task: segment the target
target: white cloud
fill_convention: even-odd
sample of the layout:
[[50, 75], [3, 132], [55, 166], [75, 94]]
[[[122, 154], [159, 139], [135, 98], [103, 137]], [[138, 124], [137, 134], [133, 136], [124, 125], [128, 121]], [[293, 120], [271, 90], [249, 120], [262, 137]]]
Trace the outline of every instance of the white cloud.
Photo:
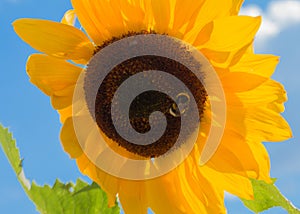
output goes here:
[[286, 27], [290, 25], [296, 24], [300, 22], [300, 1], [293, 0], [289, 0], [287, 1], [280, 1], [274, 2], [270, 4], [268, 13], [271, 19], [272, 19], [276, 22], [282, 27]]
[[255, 5], [250, 5], [242, 8], [240, 12], [241, 15], [257, 16], [262, 15], [263, 19], [261, 27], [257, 35], [257, 44], [261, 44], [270, 38], [277, 36], [281, 32], [287, 28], [292, 27], [300, 23], [300, 0], [278, 0], [270, 2], [265, 11], [262, 10], [259, 6]]

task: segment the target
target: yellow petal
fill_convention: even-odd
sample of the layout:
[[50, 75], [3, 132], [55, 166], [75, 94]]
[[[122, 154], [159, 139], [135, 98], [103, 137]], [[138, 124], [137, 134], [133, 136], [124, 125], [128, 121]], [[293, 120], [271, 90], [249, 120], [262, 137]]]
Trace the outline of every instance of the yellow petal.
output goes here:
[[86, 1], [84, 2], [80, 0], [72, 0], [71, 2], [81, 24], [85, 30], [92, 39], [94, 43], [98, 45], [102, 44], [102, 42], [110, 38], [110, 33], [106, 30], [104, 25], [98, 20], [97, 15], [95, 12], [94, 8], [92, 8], [90, 1]]
[[249, 139], [256, 138], [260, 139], [264, 141], [270, 141], [270, 142], [287, 140], [288, 139], [292, 137], [292, 133], [290, 129], [289, 125], [285, 119], [279, 114], [278, 113], [273, 111], [266, 108], [262, 108], [256, 107], [258, 108], [249, 108], [247, 111], [247, 116], [245, 122], [246, 126], [251, 134], [249, 135]]
[[291, 131], [288, 124], [280, 114], [278, 114], [284, 110], [283, 102], [287, 101], [286, 93], [282, 85], [274, 80], [268, 80], [258, 87], [252, 90], [234, 94], [230, 93], [227, 93], [227, 104], [228, 106], [227, 111], [228, 123], [231, 127], [250, 141], [280, 141], [288, 139], [292, 136]]
[[117, 0], [106, 1], [100, 0], [88, 0], [84, 1], [80, 0], [72, 0], [72, 4], [75, 11], [81, 24], [88, 34], [97, 45], [101, 45], [104, 41], [110, 39], [115, 36], [116, 37], [128, 32], [125, 27], [121, 12], [120, 7]]
[[60, 96], [52, 95], [51, 98], [51, 105], [52, 103], [53, 108], [57, 110], [64, 109], [72, 105], [73, 99], [73, 95], [74, 87], [73, 87], [69, 90], [69, 94], [64, 94], [66, 95]]
[[55, 95], [62, 96], [62, 91], [70, 86], [74, 86], [76, 83], [82, 68], [78, 67], [67, 62], [56, 58], [41, 54], [32, 54], [28, 59], [26, 67], [27, 72], [30, 78], [30, 81], [46, 94], [49, 96]]
[[194, 24], [195, 19], [193, 21], [192, 16], [196, 17], [195, 16], [195, 14], [198, 14], [200, 9], [201, 9], [202, 4], [206, 1], [203, 0], [177, 0], [176, 2], [174, 14], [174, 18], [173, 29], [178, 30], [184, 25], [185, 25], [188, 23], [193, 23]]
[[63, 125], [63, 126], [61, 130], [60, 138], [64, 149], [70, 156], [72, 158], [76, 158], [80, 156], [83, 152], [79, 143], [78, 143], [75, 131], [74, 132], [73, 122], [72, 118], [68, 118]]
[[[152, 0], [142, 0], [144, 1], [136, 0], [131, 0], [135, 2], [139, 2], [139, 3], [145, 12], [145, 23], [148, 27], [147, 26], [147, 30], [153, 30], [154, 28], [155, 22], [153, 13], [152, 8]], [[137, 5], [138, 5], [138, 3], [134, 3]]]
[[211, 168], [217, 171], [227, 173], [232, 173], [243, 176], [247, 176], [247, 172], [251, 172], [251, 174], [256, 175], [254, 178], [258, 177], [259, 169], [258, 164], [255, 159], [253, 153], [243, 136], [229, 129], [229, 127], [227, 126], [221, 142], [216, 152], [206, 165]]
[[[110, 174], [107, 173], [98, 168], [97, 168], [95, 172], [96, 173], [95, 176], [92, 172], [89, 176], [90, 176], [94, 177], [94, 181], [98, 183], [99, 186], [107, 193], [108, 199], [108, 203], [110, 207], [114, 205], [115, 205], [116, 197], [117, 193], [119, 192], [120, 184], [121, 179], [118, 178], [110, 175]], [[85, 167], [88, 168], [88, 167], [89, 166]], [[85, 158], [87, 158], [86, 156]], [[84, 174], [86, 174], [85, 172]]]
[[[215, 20], [211, 23], [207, 24], [204, 28], [199, 34], [193, 46], [201, 46], [202, 48], [206, 48], [211, 50], [220, 51], [225, 51], [229, 52], [240, 49], [253, 40], [256, 33], [260, 25], [261, 21], [261, 17], [236, 16], [232, 16], [219, 19]], [[206, 30], [206, 28], [212, 28], [211, 32]], [[207, 37], [209, 37], [209, 41], [208, 39], [202, 40]]]
[[[189, 157], [182, 165], [178, 167], [177, 176], [172, 180], [177, 180], [178, 184], [177, 186], [180, 187], [181, 191], [179, 191], [187, 204], [187, 205], [184, 206], [188, 213], [193, 213], [201, 210], [201, 214], [207, 212], [207, 208], [209, 205], [209, 201], [208, 197], [205, 193], [201, 188], [202, 187], [198, 184], [205, 182], [206, 181], [202, 181], [202, 179], [198, 177], [199, 169], [196, 168], [197, 164], [193, 160], [194, 157]], [[216, 192], [212, 191], [213, 195]], [[197, 171], [198, 173], [194, 172]]]
[[277, 65], [279, 61], [279, 57], [272, 55], [252, 54], [248, 54], [247, 52], [241, 59], [238, 63], [230, 68], [231, 73], [232, 72], [243, 72], [250, 73], [263, 76], [269, 78], [274, 72]]
[[255, 141], [248, 141], [248, 144], [252, 150], [256, 160], [259, 164], [259, 175], [257, 179], [266, 181], [267, 183], [271, 183], [270, 172], [270, 159], [267, 151], [265, 147], [261, 142]]
[[227, 116], [228, 124], [237, 132], [243, 136], [248, 140], [253, 141], [264, 141], [273, 142], [286, 140], [292, 136], [290, 128], [288, 124], [285, 120], [279, 113], [264, 106], [261, 107], [259, 106], [245, 109], [244, 107], [229, 106], [231, 107], [227, 109]]
[[200, 49], [199, 51], [202, 52], [214, 67], [223, 68], [228, 68], [235, 65], [236, 63], [240, 61], [240, 60], [247, 51], [252, 44], [252, 42], [249, 43], [237, 50], [232, 50], [231, 52], [221, 51], [216, 51], [205, 48]]
[[71, 117], [72, 115], [72, 108], [73, 108], [72, 106], [68, 106], [68, 107], [61, 109], [58, 110], [60, 117], [60, 122], [63, 124], [67, 118]]
[[[118, 187], [118, 179], [102, 171], [93, 164], [84, 153], [81, 156], [76, 159], [77, 164], [81, 172], [85, 175], [86, 175], [95, 182], [106, 192], [108, 199], [108, 206], [111, 207], [115, 205], [116, 197], [117, 192], [111, 193], [115, 190], [117, 191]], [[107, 181], [111, 186], [112, 188], [107, 189], [103, 188], [106, 186], [102, 186], [103, 181]], [[108, 177], [107, 180], [103, 177], [98, 176], [99, 173], [104, 173], [102, 174]]]
[[171, 9], [170, 0], [163, 0], [165, 1], [157, 0], [151, 0], [152, 5], [152, 9], [155, 22], [154, 30], [161, 34], [166, 33], [167, 33], [169, 28], [170, 22]]
[[112, 0], [108, 1], [98, 0], [91, 0], [93, 6], [97, 14], [96, 14], [105, 25], [106, 29], [108, 29], [112, 36], [123, 35], [121, 34], [127, 33], [124, 23], [119, 2], [119, 0]]
[[[202, 170], [202, 167], [199, 166], [199, 156], [192, 154], [185, 160], [184, 164], [180, 165], [178, 169], [178, 176], [180, 181], [180, 185], [183, 196], [186, 198], [189, 205], [188, 213], [198, 213], [200, 209], [201, 211], [200, 213], [225, 213], [223, 193], [223, 190], [218, 187], [217, 185], [213, 185], [210, 180], [206, 179]], [[207, 211], [203, 212], [203, 207]]]
[[261, 76], [248, 73], [240, 72], [227, 72], [226, 74], [222, 75], [221, 80], [223, 87], [228, 91], [240, 92], [245, 91], [251, 90], [257, 87], [269, 79], [266, 78]]
[[[211, 22], [216, 19], [225, 17], [225, 16], [229, 15], [229, 11], [231, 6], [231, 0], [207, 0], [203, 2], [199, 11], [193, 15], [191, 20], [188, 25], [186, 29], [186, 34], [184, 40], [192, 44], [194, 44], [194, 42], [197, 36], [203, 27], [207, 24]], [[193, 3], [193, 5], [198, 5], [195, 3]]]
[[[176, 170], [161, 177], [157, 178], [147, 181], [147, 196], [151, 209], [156, 213], [172, 213], [176, 214], [187, 213], [193, 213], [190, 207], [190, 204], [193, 204], [194, 201], [189, 202], [188, 199], [194, 199], [187, 195], [189, 194], [186, 188], [188, 184], [189, 185], [187, 181], [183, 179], [180, 180], [179, 174], [181, 173]], [[198, 211], [200, 213], [206, 214], [208, 213], [204, 205], [205, 201], [201, 201], [201, 198], [197, 198], [194, 200], [199, 200], [197, 204], [194, 205], [199, 208]], [[199, 194], [203, 194], [204, 192], [198, 191]]]
[[276, 112], [280, 113], [284, 111], [284, 107], [283, 103], [288, 100], [287, 99], [286, 92], [281, 84], [273, 80], [269, 79], [261, 85], [256, 88], [252, 90], [234, 94], [231, 94], [227, 93], [227, 101], [228, 105], [249, 107], [263, 106], [270, 109], [274, 110]]
[[[214, 213], [225, 213], [223, 201], [223, 190], [222, 190], [214, 185], [208, 180], [202, 176], [201, 168], [199, 168], [199, 152], [193, 151], [185, 161], [174, 170], [163, 176], [147, 181], [147, 196], [151, 209], [156, 213], [201, 213], [205, 214]], [[159, 194], [159, 198], [155, 197]]]
[[239, 12], [242, 5], [244, 1], [245, 0], [232, 0], [232, 4], [230, 12], [231, 15], [237, 15]]
[[119, 198], [122, 205], [122, 207], [125, 213], [140, 214], [147, 214], [148, 207], [146, 193], [146, 186], [144, 181], [133, 181], [123, 180], [120, 186], [119, 193]]
[[132, 31], [139, 32], [142, 30], [147, 30], [148, 28], [145, 18], [145, 12], [143, 9], [143, 5], [140, 3], [142, 2], [136, 1], [120, 0], [120, 7], [122, 10], [122, 15], [126, 24], [128, 31]]
[[74, 10], [68, 10], [64, 15], [61, 21], [61, 23], [66, 24], [72, 26], [76, 25], [75, 24], [76, 19], [76, 15]]
[[[108, 200], [108, 206], [111, 207], [115, 206], [116, 200], [116, 195], [118, 191], [119, 183], [119, 179], [108, 174], [104, 172], [98, 168], [89, 160], [87, 156], [83, 153], [81, 156], [76, 159], [76, 161], [77, 165], [81, 172], [83, 174], [87, 176], [99, 185], [106, 193]], [[102, 185], [103, 181], [110, 185], [108, 186]], [[99, 173], [103, 175], [105, 176], [99, 176]]]
[[252, 185], [250, 179], [241, 176], [233, 173], [229, 173], [219, 172], [205, 166], [201, 168], [203, 175], [209, 180], [214, 180], [215, 184], [216, 185], [230, 193], [236, 195], [245, 199], [251, 200], [254, 198]]
[[93, 54], [94, 48], [90, 41], [83, 32], [78, 29], [74, 27], [56, 22], [46, 20], [42, 20], [32, 19], [27, 18], [25, 19], [20, 19], [16, 20], [13, 24], [15, 31], [22, 39], [34, 48], [49, 55], [57, 57], [64, 59], [81, 60], [89, 61]]

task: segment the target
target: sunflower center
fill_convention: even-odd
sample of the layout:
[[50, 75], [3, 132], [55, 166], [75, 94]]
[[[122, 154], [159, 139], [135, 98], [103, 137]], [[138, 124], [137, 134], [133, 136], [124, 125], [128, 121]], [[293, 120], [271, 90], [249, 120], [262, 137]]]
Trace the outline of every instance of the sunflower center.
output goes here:
[[[108, 74], [99, 81], [99, 74], [101, 77], [101, 69], [97, 63], [101, 56], [99, 52], [111, 44], [128, 37], [140, 35], [146, 40], [149, 35], [153, 35], [153, 32], [147, 32], [133, 33], [131, 32], [121, 37], [112, 39], [103, 43], [98, 49], [87, 68], [87, 74], [84, 82], [85, 94], [88, 106], [98, 126], [105, 135], [114, 141], [114, 142], [128, 151], [146, 158], [152, 158], [161, 156], [171, 150], [180, 148], [180, 145], [174, 146], [178, 139], [179, 133], [183, 131], [187, 138], [193, 133], [198, 126], [200, 122], [184, 127], [182, 125], [182, 119], [193, 121], [192, 115], [188, 112], [198, 112], [199, 118], [201, 118], [204, 110], [204, 104], [207, 98], [207, 94], [204, 87], [199, 79], [187, 66], [168, 57], [156, 55], [147, 55], [135, 56], [120, 63], [114, 66]], [[199, 67], [199, 72], [201, 69], [201, 64], [195, 60], [187, 48], [184, 52], [183, 50], [184, 46], [174, 41], [172, 46], [164, 44], [163, 40], [159, 44], [155, 43], [150, 47], [146, 46], [142, 48], [153, 48], [157, 47], [167, 49], [174, 55], [178, 55], [189, 65]], [[165, 75], [175, 77], [186, 86], [180, 88], [172, 79], [164, 77]], [[90, 94], [91, 88], [98, 84], [96, 98]], [[138, 135], [129, 134], [129, 138], [122, 137], [119, 133], [131, 133], [133, 129]], [[122, 87], [127, 89], [130, 93], [120, 94], [119, 92]], [[135, 92], [144, 86], [150, 90], [143, 90], [139, 93]], [[122, 84], [130, 80], [130, 86], [123, 87]], [[111, 53], [111, 57], [109, 52], [105, 55], [109, 58], [117, 57]], [[195, 101], [196, 105], [191, 105], [191, 95]], [[119, 51], [127, 51], [126, 47], [122, 47]], [[137, 94], [138, 95], [132, 98], [130, 94]], [[131, 98], [129, 105], [124, 104]], [[132, 80], [133, 76], [139, 76]], [[152, 132], [150, 136], [145, 134]], [[174, 96], [169, 95], [175, 92]], [[143, 45], [142, 41], [139, 45]]]

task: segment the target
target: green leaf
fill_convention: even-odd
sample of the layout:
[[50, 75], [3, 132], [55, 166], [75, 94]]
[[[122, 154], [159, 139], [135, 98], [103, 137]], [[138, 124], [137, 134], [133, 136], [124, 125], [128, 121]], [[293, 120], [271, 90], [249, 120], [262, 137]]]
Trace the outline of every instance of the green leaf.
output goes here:
[[295, 207], [290, 201], [286, 199], [274, 184], [276, 180], [277, 179], [273, 179], [273, 182], [269, 184], [264, 181], [257, 180], [253, 179], [251, 179], [252, 184], [254, 192], [254, 200], [249, 200], [241, 199], [246, 207], [247, 207], [251, 210], [257, 213], [264, 211], [273, 207], [281, 207], [288, 211], [289, 214], [300, 214], [300, 210]]
[[64, 184], [57, 180], [52, 188], [49, 185], [39, 186], [33, 182], [31, 183], [25, 176], [22, 166], [22, 161], [18, 148], [16, 147], [16, 143], [8, 129], [3, 128], [0, 123], [0, 143], [12, 167], [16, 174], [19, 181], [27, 195], [34, 203], [38, 211], [45, 214], [62, 214], [60, 213], [69, 214], [91, 214], [100, 213], [111, 214], [120, 213], [120, 209], [116, 203], [114, 207], [110, 208], [108, 206], [108, 200], [104, 191], [95, 183], [89, 184], [79, 179], [77, 181], [75, 185], [71, 182]]

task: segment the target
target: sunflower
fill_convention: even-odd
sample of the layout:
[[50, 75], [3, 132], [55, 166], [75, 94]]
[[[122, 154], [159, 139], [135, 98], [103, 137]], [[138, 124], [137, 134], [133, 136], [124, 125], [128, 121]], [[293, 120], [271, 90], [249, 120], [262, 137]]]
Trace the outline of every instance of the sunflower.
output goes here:
[[[60, 136], [64, 150], [76, 161], [80, 171], [99, 184], [107, 193], [110, 207], [114, 205], [117, 195], [126, 213], [146, 213], [149, 207], [156, 213], [225, 213], [224, 200], [224, 190], [245, 199], [253, 199], [253, 192], [250, 178], [270, 182], [270, 163], [268, 154], [262, 142], [282, 141], [291, 137], [291, 132], [288, 124], [280, 114], [285, 110], [283, 104], [287, 99], [283, 86], [270, 78], [278, 62], [278, 57], [272, 55], [254, 54], [253, 41], [261, 22], [261, 17], [237, 16], [243, 0], [72, 0], [73, 10], [67, 11], [61, 22], [25, 18], [17, 20], [13, 23], [16, 33], [27, 43], [42, 53], [32, 54], [27, 61], [27, 72], [30, 77], [30, 81], [51, 98], [52, 107], [57, 110], [63, 125]], [[139, 95], [131, 102], [135, 105], [129, 106], [130, 126], [141, 133], [147, 133], [153, 125], [160, 125], [159, 115], [149, 116], [154, 111], [161, 111], [167, 119], [166, 133], [154, 143], [134, 144], [120, 136], [115, 125], [120, 125], [121, 132], [128, 132], [128, 125], [124, 125], [123, 108], [114, 103], [114, 96], [121, 84], [130, 77], [142, 73], [143, 79], [148, 79], [160, 89], [164, 86], [170, 92], [177, 91], [171, 95], [153, 90]], [[213, 146], [205, 146], [210, 136], [210, 130], [220, 128], [219, 137]], [[119, 56], [125, 57], [123, 61], [109, 67], [107, 75], [102, 69]], [[155, 70], [163, 71], [176, 79], [163, 79], [159, 73], [152, 74], [146, 72]], [[177, 86], [177, 80], [183, 82], [191, 93]], [[179, 144], [174, 143], [182, 130], [185, 136]], [[196, 119], [184, 115], [188, 112], [197, 112]], [[135, 50], [139, 50], [142, 55], [131, 57]], [[212, 73], [216, 74], [211, 83], [207, 80]], [[134, 179], [139, 168], [143, 176]], [[215, 102], [222, 106], [214, 111]], [[140, 79], [136, 79], [133, 85], [139, 85]], [[167, 86], [171, 82], [175, 82], [175, 86]], [[78, 28], [77, 17], [82, 27]], [[104, 81], [99, 85], [101, 77]], [[219, 87], [217, 94], [213, 92]], [[136, 43], [135, 48], [129, 48]], [[99, 140], [99, 133], [103, 139]]]

